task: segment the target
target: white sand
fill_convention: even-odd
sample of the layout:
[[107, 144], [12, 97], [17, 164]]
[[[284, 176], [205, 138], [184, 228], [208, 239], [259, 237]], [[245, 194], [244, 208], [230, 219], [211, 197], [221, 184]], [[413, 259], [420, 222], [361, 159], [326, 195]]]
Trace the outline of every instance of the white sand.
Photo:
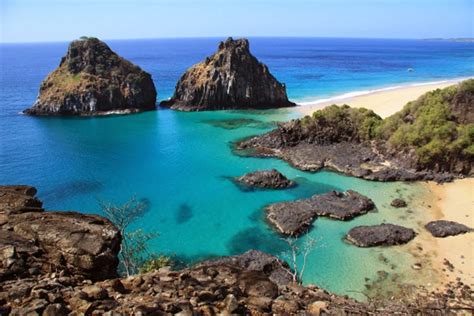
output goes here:
[[416, 99], [424, 93], [434, 90], [441, 89], [458, 83], [468, 78], [461, 79], [456, 79], [430, 83], [414, 84], [396, 87], [381, 89], [370, 92], [362, 93], [359, 95], [348, 94], [329, 99], [316, 100], [312, 102], [303, 103], [295, 109], [305, 115], [309, 115], [317, 110], [332, 104], [339, 104], [337, 105], [347, 104], [353, 107], [363, 107], [371, 109], [382, 117], [387, 117], [402, 109], [405, 104]]

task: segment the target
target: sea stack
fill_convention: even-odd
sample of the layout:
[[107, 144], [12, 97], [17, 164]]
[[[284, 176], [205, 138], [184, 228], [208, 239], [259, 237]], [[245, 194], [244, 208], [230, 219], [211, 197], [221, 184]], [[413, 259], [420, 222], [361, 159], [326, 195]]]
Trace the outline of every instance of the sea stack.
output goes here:
[[38, 98], [32, 107], [24, 111], [24, 113], [34, 115], [96, 115], [133, 113], [155, 109], [156, 98], [157, 94], [151, 75], [144, 71], [139, 67], [119, 56], [110, 49], [108, 45], [96, 38], [90, 37], [83, 37], [70, 43], [67, 53], [61, 60], [59, 67], [49, 74], [41, 84]]
[[163, 101], [161, 105], [177, 110], [188, 111], [218, 110], [231, 109], [261, 109], [287, 107], [295, 106], [287, 97], [285, 85], [279, 82], [269, 71], [268, 67], [257, 60], [250, 52], [248, 39], [241, 39], [235, 40], [229, 37], [225, 42], [221, 42], [217, 52], [204, 61], [193, 66], [185, 72], [177, 84], [173, 97], [167, 101]]

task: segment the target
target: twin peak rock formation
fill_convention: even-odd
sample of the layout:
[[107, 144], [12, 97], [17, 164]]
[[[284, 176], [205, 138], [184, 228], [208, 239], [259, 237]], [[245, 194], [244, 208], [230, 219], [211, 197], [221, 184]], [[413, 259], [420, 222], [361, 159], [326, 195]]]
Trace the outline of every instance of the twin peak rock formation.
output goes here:
[[[49, 74], [41, 84], [39, 96], [33, 106], [25, 111], [26, 114], [37, 115], [84, 115], [125, 114], [155, 109], [157, 94], [151, 75], [132, 63], [119, 56], [104, 43], [96, 38], [84, 37], [69, 44], [68, 53], [61, 60], [59, 67]], [[203, 62], [192, 66], [179, 80], [174, 95], [170, 100], [162, 102], [162, 105], [176, 110], [189, 111], [235, 109], [257, 109], [295, 106], [288, 99], [285, 86], [276, 80], [269, 71], [267, 66], [261, 63], [250, 53], [248, 40], [244, 39], [235, 40], [229, 38], [224, 42], [220, 43], [218, 51]]]

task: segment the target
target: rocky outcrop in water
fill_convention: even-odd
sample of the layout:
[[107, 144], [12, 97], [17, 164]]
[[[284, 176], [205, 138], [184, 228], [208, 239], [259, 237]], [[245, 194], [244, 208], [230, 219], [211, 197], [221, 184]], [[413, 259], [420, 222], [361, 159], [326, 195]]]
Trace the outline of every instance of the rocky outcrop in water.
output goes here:
[[72, 42], [69, 46], [67, 53], [61, 60], [59, 67], [49, 74], [41, 84], [39, 96], [32, 107], [24, 111], [26, 114], [37, 115], [101, 115], [118, 113], [123, 114], [156, 109], [156, 99], [157, 93], [151, 75], [145, 72], [139, 67], [119, 56], [114, 52], [103, 42], [95, 38], [82, 38]]
[[405, 200], [398, 198], [394, 199], [390, 204], [390, 205], [396, 208], [400, 208], [407, 207], [407, 202]]
[[118, 263], [117, 255], [119, 251], [121, 238], [117, 229], [107, 220], [101, 217], [93, 215], [86, 215], [74, 212], [45, 212], [42, 208], [42, 203], [34, 197], [37, 189], [27, 186], [0, 186], [0, 280], [19, 277], [28, 277], [38, 274], [59, 271], [63, 271], [68, 274], [95, 280], [99, 280], [117, 276], [116, 270]]
[[465, 225], [456, 222], [444, 220], [438, 220], [436, 221], [432, 221], [426, 224], [425, 227], [434, 237], [442, 238], [450, 236], [454, 236], [474, 231], [473, 229]]
[[276, 80], [270, 72], [267, 66], [259, 62], [250, 52], [248, 39], [242, 39], [234, 40], [230, 38], [220, 43], [218, 51], [204, 61], [191, 67], [181, 78], [177, 84], [174, 95], [170, 100], [162, 102], [161, 105], [177, 110], [192, 111], [234, 109], [255, 109], [274, 108], [296, 106], [288, 100], [285, 86]]
[[235, 181], [239, 183], [252, 188], [273, 189], [283, 189], [291, 187], [295, 185], [295, 183], [287, 178], [285, 176], [275, 169], [270, 170], [265, 170], [248, 173], [240, 177], [235, 178]]
[[370, 110], [333, 105], [318, 111], [307, 117], [280, 124], [277, 128], [265, 134], [240, 141], [236, 145], [237, 153], [244, 156], [265, 157], [277, 157], [304, 171], [317, 171], [323, 168], [369, 180], [386, 181], [396, 181], [433, 180], [439, 182], [451, 181], [455, 177], [474, 174], [472, 163], [474, 157], [470, 149], [473, 144], [473, 140], [469, 133], [473, 124], [474, 108], [469, 102], [474, 98], [474, 80], [468, 80], [458, 85], [428, 93], [417, 100], [407, 104], [403, 110], [384, 120]]
[[374, 208], [375, 206], [372, 200], [352, 190], [344, 192], [333, 191], [320, 195], [315, 195], [310, 198], [287, 202], [281, 202], [272, 204], [266, 207], [267, 214], [267, 218], [277, 229], [281, 233], [287, 235], [296, 236], [306, 232], [317, 216], [324, 216], [340, 220], [349, 220], [355, 217], [366, 213]]
[[345, 237], [347, 241], [359, 247], [389, 246], [405, 244], [414, 238], [416, 234], [412, 229], [392, 224], [379, 224], [381, 225], [367, 226], [359, 226], [351, 229]]

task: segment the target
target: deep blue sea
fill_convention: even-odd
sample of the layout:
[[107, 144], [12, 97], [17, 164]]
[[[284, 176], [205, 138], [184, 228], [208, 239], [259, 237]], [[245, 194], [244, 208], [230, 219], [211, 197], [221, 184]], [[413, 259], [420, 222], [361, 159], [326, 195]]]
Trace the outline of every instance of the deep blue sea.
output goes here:
[[[164, 109], [135, 115], [95, 118], [42, 118], [22, 116], [18, 113], [34, 103], [42, 79], [56, 67], [66, 51], [68, 43], [42, 43], [38, 44], [0, 44], [0, 184], [22, 183], [38, 186], [40, 197], [48, 209], [69, 210], [100, 214], [99, 200], [123, 203], [133, 195], [150, 200], [150, 210], [132, 226], [161, 233], [150, 245], [153, 251], [176, 255], [188, 261], [219, 255], [237, 254], [249, 249], [259, 249], [278, 255], [287, 249], [278, 235], [265, 222], [263, 208], [268, 203], [305, 197], [335, 189], [354, 189], [371, 197], [377, 203], [377, 211], [348, 222], [318, 219], [308, 236], [318, 239], [318, 246], [309, 257], [304, 279], [305, 283], [315, 283], [330, 290], [360, 298], [366, 279], [374, 280], [379, 270], [399, 271], [408, 281], [417, 278], [404, 270], [414, 262], [404, 247], [385, 249], [361, 249], [345, 244], [341, 239], [352, 226], [386, 221], [397, 222], [418, 229], [418, 216], [414, 210], [416, 203], [404, 211], [392, 209], [388, 203], [395, 197], [413, 199], [424, 190], [417, 184], [369, 182], [328, 172], [307, 173], [296, 170], [279, 160], [244, 158], [232, 154], [232, 142], [244, 137], [265, 132], [281, 121], [299, 116], [294, 110], [182, 113]], [[296, 102], [330, 97], [345, 93], [410, 83], [474, 76], [474, 44], [442, 41], [306, 38], [254, 38], [250, 40], [252, 53], [269, 66], [271, 72], [287, 86], [289, 97]], [[151, 73], [157, 87], [160, 101], [170, 97], [176, 82], [186, 69], [214, 52], [220, 39], [173, 39], [106, 41], [114, 51]], [[228, 179], [251, 171], [275, 167], [299, 184], [291, 190], [244, 192]], [[379, 258], [381, 253], [390, 260], [388, 264]]]

